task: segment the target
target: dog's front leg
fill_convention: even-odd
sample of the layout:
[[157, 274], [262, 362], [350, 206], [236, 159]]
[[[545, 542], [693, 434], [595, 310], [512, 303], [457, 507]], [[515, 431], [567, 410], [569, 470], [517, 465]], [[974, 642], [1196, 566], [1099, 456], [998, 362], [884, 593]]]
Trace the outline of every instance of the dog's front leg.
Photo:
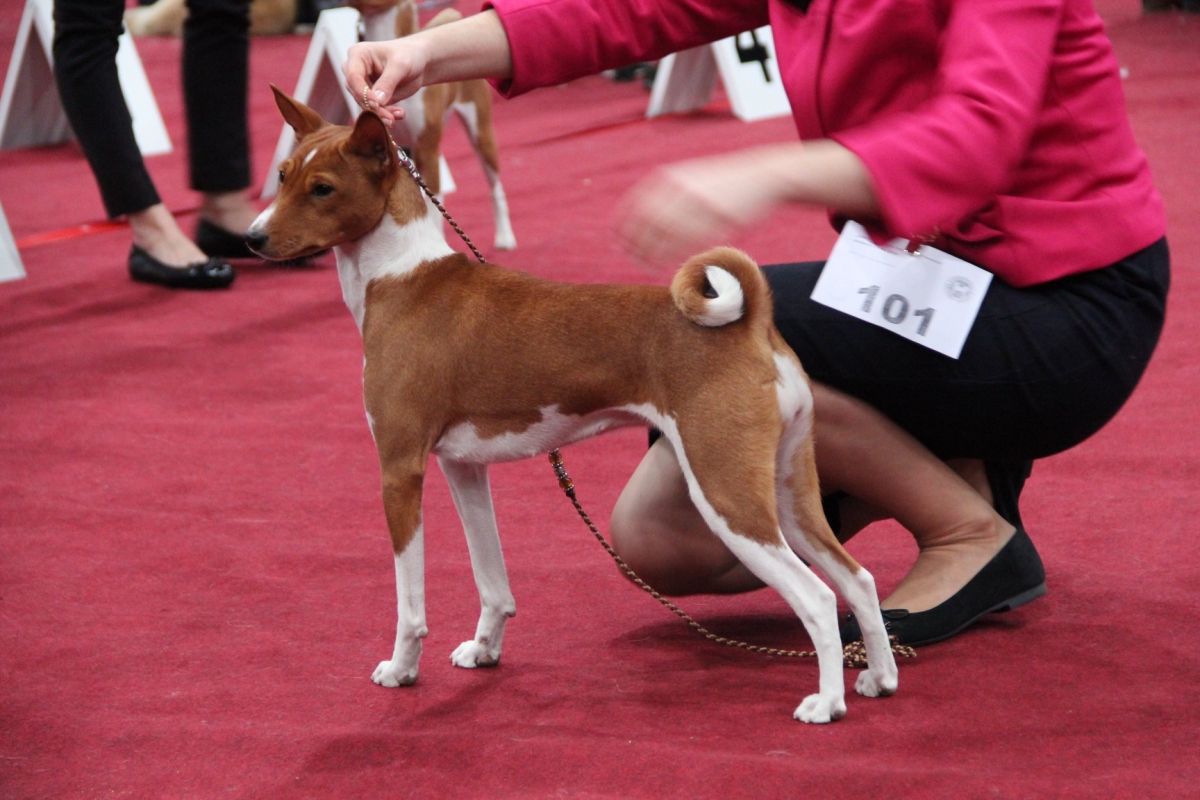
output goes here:
[[510, 590], [495, 519], [486, 465], [461, 462], [439, 458], [439, 464], [446, 477], [466, 535], [473, 571], [480, 596], [481, 612], [474, 639], [462, 643], [452, 654], [451, 661], [457, 666], [467, 668], [496, 665], [499, 661], [506, 620], [515, 615], [515, 602]]
[[403, 469], [384, 467], [383, 493], [386, 516], [394, 548], [397, 592], [397, 630], [392, 658], [379, 664], [372, 676], [373, 682], [386, 687], [409, 685], [416, 681], [423, 640], [427, 633], [424, 598], [424, 557], [423, 526], [420, 507], [423, 481], [423, 469]]

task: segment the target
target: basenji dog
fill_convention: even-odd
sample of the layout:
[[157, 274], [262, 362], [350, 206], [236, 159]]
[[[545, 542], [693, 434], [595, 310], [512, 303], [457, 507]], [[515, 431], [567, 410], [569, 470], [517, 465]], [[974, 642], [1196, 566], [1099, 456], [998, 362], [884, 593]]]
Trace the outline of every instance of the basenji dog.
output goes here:
[[464, 528], [482, 609], [474, 636], [452, 652], [451, 663], [467, 668], [497, 665], [507, 620], [515, 614], [490, 496], [488, 464], [532, 456], [621, 426], [653, 425], [668, 439], [684, 474], [691, 499], [712, 530], [753, 573], [781, 594], [800, 617], [819, 657], [819, 691], [803, 700], [793, 716], [807, 722], [828, 722], [846, 713], [843, 666], [834, 592], [808, 568], [813, 564], [838, 588], [862, 624], [868, 667], [857, 678], [855, 690], [866, 696], [890, 695], [898, 685], [897, 669], [882, 621], [873, 579], [839, 544], [823, 515], [813, 453], [813, 398], [801, 365], [773, 326], [770, 291], [758, 266], [738, 250], [720, 247], [688, 260], [668, 287], [558, 284], [496, 265], [475, 263], [446, 244], [440, 215], [402, 162], [380, 117], [366, 110], [351, 127], [327, 124], [316, 112], [275, 89], [277, 105], [299, 140], [293, 154], [281, 165], [279, 195], [246, 232], [248, 246], [268, 259], [291, 259], [333, 247], [344, 298], [363, 336], [365, 408], [381, 466], [384, 509], [395, 557], [399, 617], [393, 654], [374, 671], [373, 681], [388, 688], [414, 683], [427, 627], [424, 605], [422, 486], [430, 453], [438, 457]]
[[[493, 245], [498, 250], [510, 250], [516, 247], [506, 196], [499, 174], [499, 153], [493, 122], [492, 89], [484, 79], [427, 85], [399, 103], [405, 111], [404, 118], [392, 126], [395, 141], [409, 153], [420, 174], [435, 195], [441, 192], [440, 148], [446, 121], [452, 113], [460, 120], [479, 159], [491, 193], [495, 231]], [[418, 9], [415, 0], [399, 0], [393, 3], [382, 0], [352, 0], [350, 4], [362, 13], [360, 35], [364, 41], [377, 41], [407, 36], [419, 31]], [[463, 15], [455, 9], [446, 7], [424, 26], [430, 28], [460, 19]]]

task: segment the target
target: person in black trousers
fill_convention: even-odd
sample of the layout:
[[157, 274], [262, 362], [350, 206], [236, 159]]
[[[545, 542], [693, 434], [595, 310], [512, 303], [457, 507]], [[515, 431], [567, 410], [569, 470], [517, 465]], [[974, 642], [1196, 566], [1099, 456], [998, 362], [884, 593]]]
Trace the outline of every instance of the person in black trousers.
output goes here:
[[55, 0], [53, 53], [55, 79], [65, 112], [95, 176], [109, 217], [127, 216], [134, 235], [128, 265], [132, 279], [177, 288], [205, 289], [229, 287], [236, 274], [225, 259], [251, 256], [240, 236], [258, 214], [246, 191], [251, 182], [247, 114], [250, 0], [188, 0], [189, 13], [183, 33], [183, 88], [185, 97], [191, 188], [204, 194], [194, 243], [180, 228], [170, 211], [163, 205], [142, 158], [118, 78], [116, 59], [123, 24], [124, 0]]

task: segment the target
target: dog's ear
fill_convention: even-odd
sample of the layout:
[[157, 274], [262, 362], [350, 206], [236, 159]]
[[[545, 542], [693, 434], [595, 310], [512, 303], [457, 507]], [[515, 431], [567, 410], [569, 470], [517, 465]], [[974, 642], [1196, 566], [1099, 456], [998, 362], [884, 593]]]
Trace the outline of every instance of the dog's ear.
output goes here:
[[329, 124], [314, 110], [284, 93], [272, 83], [271, 88], [274, 94], [277, 106], [286, 122], [295, 131], [298, 142], [316, 130]]
[[365, 158], [378, 161], [382, 167], [397, 160], [394, 146], [387, 128], [381, 118], [374, 111], [363, 111], [356, 120], [353, 131], [346, 145], [353, 152]]

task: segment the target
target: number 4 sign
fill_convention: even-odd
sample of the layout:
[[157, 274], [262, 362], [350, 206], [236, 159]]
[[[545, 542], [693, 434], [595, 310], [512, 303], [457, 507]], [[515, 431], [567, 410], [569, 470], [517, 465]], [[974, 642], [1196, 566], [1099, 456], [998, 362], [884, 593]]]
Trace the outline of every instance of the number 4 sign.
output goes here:
[[711, 100], [719, 75], [734, 114], [741, 119], [748, 122], [790, 114], [790, 105], [779, 76], [774, 54], [774, 46], [770, 26], [765, 26], [717, 42], [666, 56], [659, 63], [646, 116], [653, 117], [668, 113], [677, 113], [701, 108]]
[[953, 358], [958, 358], [991, 282], [992, 274], [974, 265], [931, 247], [923, 246], [915, 253], [907, 252], [905, 239], [896, 239], [882, 247], [875, 245], [859, 223], [847, 222], [810, 297], [815, 301], [891, 331]]

